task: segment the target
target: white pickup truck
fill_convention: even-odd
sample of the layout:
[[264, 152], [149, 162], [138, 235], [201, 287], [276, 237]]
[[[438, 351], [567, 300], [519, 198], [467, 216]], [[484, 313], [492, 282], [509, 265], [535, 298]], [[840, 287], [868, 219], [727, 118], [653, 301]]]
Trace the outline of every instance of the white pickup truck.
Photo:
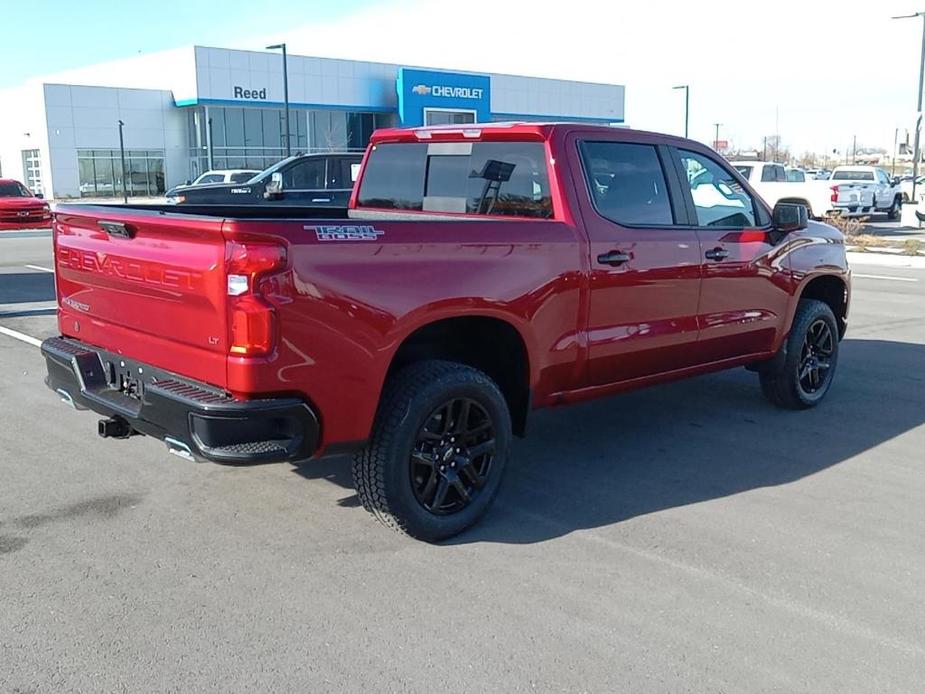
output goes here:
[[889, 219], [896, 219], [902, 202], [902, 191], [898, 179], [892, 178], [881, 168], [870, 166], [839, 166], [834, 169], [828, 183], [841, 188], [848, 185], [865, 186], [872, 190], [873, 199], [872, 206], [868, 211], [886, 213]]
[[817, 219], [824, 219], [830, 216], [857, 216], [873, 211], [876, 193], [872, 185], [851, 181], [815, 180], [805, 180], [801, 182], [789, 181], [786, 168], [779, 163], [756, 161], [731, 162], [733, 166], [772, 208], [779, 202], [801, 204], [806, 206], [810, 217]]

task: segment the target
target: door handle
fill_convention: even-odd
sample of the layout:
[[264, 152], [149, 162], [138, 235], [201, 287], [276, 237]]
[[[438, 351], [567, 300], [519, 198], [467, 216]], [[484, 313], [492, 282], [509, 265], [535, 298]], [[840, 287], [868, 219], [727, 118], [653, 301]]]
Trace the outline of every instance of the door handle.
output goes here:
[[723, 260], [729, 256], [729, 251], [722, 248], [718, 247], [709, 250], [705, 252], [705, 256], [707, 259], [719, 261]]
[[597, 259], [598, 263], [614, 266], [618, 266], [629, 261], [631, 259], [630, 255], [618, 250], [614, 250], [604, 254], [598, 255]]

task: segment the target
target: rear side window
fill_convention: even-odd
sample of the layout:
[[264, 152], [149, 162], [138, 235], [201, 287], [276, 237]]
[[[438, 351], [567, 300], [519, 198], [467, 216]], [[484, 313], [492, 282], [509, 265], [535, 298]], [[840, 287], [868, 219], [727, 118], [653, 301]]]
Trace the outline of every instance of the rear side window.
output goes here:
[[584, 142], [581, 146], [583, 165], [593, 201], [598, 212], [604, 217], [621, 224], [645, 226], [659, 226], [672, 225], [674, 221], [664, 173], [655, 147], [651, 145], [611, 142]]
[[358, 195], [358, 206], [386, 209], [547, 218], [553, 216], [545, 144], [537, 142], [451, 142], [447, 143], [388, 143], [377, 145], [370, 152]]
[[768, 165], [763, 168], [761, 179], [762, 182], [782, 182], [787, 180], [785, 169], [781, 166], [773, 165]]
[[231, 174], [230, 178], [231, 182], [236, 183], [243, 183], [248, 181], [254, 177], [255, 173], [251, 172], [239, 172]]

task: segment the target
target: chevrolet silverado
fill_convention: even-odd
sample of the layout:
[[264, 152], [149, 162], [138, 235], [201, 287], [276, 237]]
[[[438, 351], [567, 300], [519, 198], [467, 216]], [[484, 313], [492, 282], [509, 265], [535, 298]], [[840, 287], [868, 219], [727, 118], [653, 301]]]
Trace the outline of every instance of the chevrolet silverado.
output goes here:
[[48, 386], [69, 404], [102, 414], [97, 431], [104, 437], [154, 436], [181, 458], [229, 463], [297, 461], [339, 454], [352, 454], [354, 483], [363, 506], [388, 526], [429, 542], [447, 538], [472, 525], [484, 514], [499, 490], [513, 435], [524, 435], [531, 409], [571, 403], [687, 376], [742, 366], [756, 372], [766, 398], [781, 408], [815, 407], [830, 390], [848, 315], [849, 275], [842, 235], [831, 226], [807, 221], [805, 207], [782, 204], [770, 209], [739, 174], [713, 151], [692, 141], [660, 134], [590, 125], [523, 123], [379, 130], [371, 140], [348, 208], [59, 205], [55, 213], [54, 236], [60, 336], [44, 341]]

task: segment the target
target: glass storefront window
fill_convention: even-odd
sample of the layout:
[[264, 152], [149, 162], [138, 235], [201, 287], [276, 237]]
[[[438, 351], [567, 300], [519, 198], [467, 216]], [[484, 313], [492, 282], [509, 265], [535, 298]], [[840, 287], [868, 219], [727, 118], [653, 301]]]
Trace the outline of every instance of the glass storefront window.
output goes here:
[[[188, 109], [190, 172], [190, 181], [209, 169], [253, 168], [263, 170], [285, 157], [285, 124], [282, 108], [208, 106], [208, 118], [211, 122], [212, 157], [210, 167], [208, 147], [206, 107], [200, 106]], [[381, 114], [327, 110], [312, 111], [293, 107], [290, 111], [290, 124], [291, 152], [296, 153], [308, 153], [338, 151], [363, 151], [375, 128], [395, 126], [398, 114]]]
[[[120, 150], [96, 150], [78, 149], [79, 190], [82, 197], [109, 197], [121, 195], [123, 190], [123, 180]], [[125, 188], [129, 195], [141, 197], [162, 195], [165, 191], [164, 162], [164, 150], [142, 150], [126, 149], [125, 153], [128, 175], [125, 181]]]

